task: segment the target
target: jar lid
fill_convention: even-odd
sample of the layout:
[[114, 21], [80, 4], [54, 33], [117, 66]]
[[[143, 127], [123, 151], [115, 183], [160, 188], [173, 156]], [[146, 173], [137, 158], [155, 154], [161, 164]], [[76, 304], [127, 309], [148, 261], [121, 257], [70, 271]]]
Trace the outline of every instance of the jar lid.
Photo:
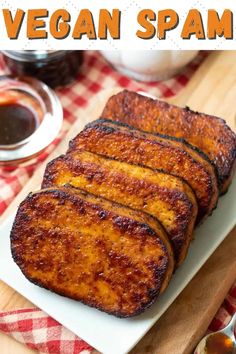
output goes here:
[[26, 161], [39, 153], [49, 145], [57, 136], [61, 128], [63, 120], [63, 112], [61, 104], [55, 92], [42, 82], [30, 77], [22, 77], [0, 76], [0, 128], [1, 132], [0, 137], [0, 165], [6, 164], [15, 165]]
[[20, 61], [24, 61], [41, 60], [50, 58], [54, 58], [61, 55], [62, 54], [66, 52], [62, 50], [6, 50], [4, 51], [0, 51], [5, 55], [13, 59], [16, 59]]

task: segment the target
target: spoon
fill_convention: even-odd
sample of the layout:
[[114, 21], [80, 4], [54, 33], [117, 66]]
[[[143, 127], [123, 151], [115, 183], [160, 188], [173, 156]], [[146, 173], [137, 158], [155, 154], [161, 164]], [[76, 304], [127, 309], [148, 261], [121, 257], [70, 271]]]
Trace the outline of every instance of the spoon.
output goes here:
[[197, 346], [194, 352], [194, 354], [235, 354], [236, 352], [236, 341], [234, 333], [234, 329], [236, 322], [236, 312], [234, 315], [227, 326], [220, 330], [216, 332], [206, 335], [200, 342]]

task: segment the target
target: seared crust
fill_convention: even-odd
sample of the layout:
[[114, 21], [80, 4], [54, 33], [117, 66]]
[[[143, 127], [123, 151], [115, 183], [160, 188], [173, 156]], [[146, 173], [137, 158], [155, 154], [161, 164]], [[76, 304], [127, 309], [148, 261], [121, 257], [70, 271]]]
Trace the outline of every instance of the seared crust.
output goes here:
[[144, 131], [155, 132], [183, 138], [193, 145], [197, 147], [205, 153], [215, 165], [218, 173], [220, 190], [223, 194], [227, 189], [232, 179], [236, 164], [236, 134], [229, 128], [224, 120], [216, 117], [193, 111], [188, 108], [181, 108], [162, 101], [156, 100], [126, 90], [110, 98], [106, 105], [102, 114], [102, 117], [124, 122]]
[[80, 188], [86, 191], [130, 207], [135, 209], [144, 211], [156, 218], [160, 221], [169, 234], [173, 246], [177, 267], [182, 263], [186, 255], [191, 240], [197, 213], [197, 203], [192, 189], [182, 180], [176, 177], [160, 171], [129, 164], [101, 156], [96, 154], [81, 150], [76, 151], [59, 157], [48, 164], [45, 173], [42, 187], [46, 188], [54, 186], [62, 186], [68, 183], [73, 186]]
[[213, 166], [209, 161], [207, 157], [197, 151], [183, 140], [158, 134], [145, 133], [119, 122], [114, 122], [110, 120], [100, 119], [86, 126], [82, 132], [70, 142], [70, 147], [69, 151], [74, 151], [79, 149], [83, 149], [119, 160], [134, 164], [141, 165], [154, 169], [160, 169], [166, 172], [182, 178], [191, 186], [195, 193], [197, 198], [199, 208], [198, 217], [198, 222], [209, 216], [216, 206], [218, 199], [218, 190], [216, 174]]
[[120, 317], [129, 317], [141, 313], [155, 301], [159, 293], [165, 289], [173, 271], [173, 254], [164, 230], [157, 221], [147, 215], [116, 204], [72, 188], [54, 188], [31, 194], [22, 202], [18, 210], [11, 233], [11, 248], [13, 258], [24, 274], [31, 282], [62, 295], [82, 302], [98, 309]]

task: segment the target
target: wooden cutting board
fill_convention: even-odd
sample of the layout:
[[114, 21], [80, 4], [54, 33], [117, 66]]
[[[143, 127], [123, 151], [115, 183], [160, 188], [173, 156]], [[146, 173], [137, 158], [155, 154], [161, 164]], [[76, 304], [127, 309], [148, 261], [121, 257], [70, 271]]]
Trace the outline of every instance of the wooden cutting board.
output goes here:
[[[236, 227], [205, 264], [190, 283], [178, 297], [156, 324], [132, 351], [133, 354], [190, 354], [201, 337], [204, 333], [236, 277]], [[195, 74], [185, 89], [176, 97], [172, 98], [171, 102], [180, 105], [188, 105], [190, 108], [223, 117], [231, 127], [236, 131], [236, 51], [213, 52], [204, 62]], [[112, 94], [121, 89], [110, 89], [104, 91], [91, 101], [90, 105], [78, 119], [68, 133], [66, 137], [37, 171], [0, 219], [0, 224], [10, 215], [29, 192], [39, 187], [46, 163], [53, 158], [66, 151], [70, 139], [74, 136], [90, 121], [99, 117], [106, 101]], [[34, 306], [32, 304], [6, 285], [0, 282], [0, 311]], [[1, 354], [18, 353], [33, 353], [3, 334], [0, 334]]]

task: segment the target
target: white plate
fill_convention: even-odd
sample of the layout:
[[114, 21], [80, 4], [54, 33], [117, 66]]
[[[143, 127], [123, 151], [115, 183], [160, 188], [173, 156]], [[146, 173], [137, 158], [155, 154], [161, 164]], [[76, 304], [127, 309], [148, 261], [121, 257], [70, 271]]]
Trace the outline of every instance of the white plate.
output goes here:
[[154, 305], [143, 314], [132, 319], [119, 319], [83, 305], [78, 302], [65, 298], [38, 287], [32, 284], [23, 276], [18, 268], [14, 263], [11, 257], [9, 242], [9, 236], [14, 216], [8, 219], [0, 229], [0, 278], [6, 283], [23, 295], [36, 305], [104, 354], [125, 354], [132, 348], [158, 319], [175, 299], [208, 258], [236, 224], [236, 178], [235, 178], [228, 193], [220, 199], [218, 206], [211, 217], [195, 231], [195, 239], [190, 248], [188, 256], [184, 263], [173, 277], [167, 290], [157, 301]]

